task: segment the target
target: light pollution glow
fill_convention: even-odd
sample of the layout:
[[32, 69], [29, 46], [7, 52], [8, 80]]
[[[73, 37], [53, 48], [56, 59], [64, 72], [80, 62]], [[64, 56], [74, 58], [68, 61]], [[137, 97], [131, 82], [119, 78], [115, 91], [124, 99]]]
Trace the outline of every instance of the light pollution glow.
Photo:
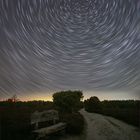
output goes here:
[[[126, 91], [83, 91], [84, 99], [82, 100], [84, 100], [91, 97], [92, 96], [96, 96], [101, 100], [139, 100], [140, 98], [139, 94], [137, 93], [133, 93]], [[53, 93], [56, 93], [54, 92], [48, 92], [50, 93], [44, 92], [37, 92], [33, 94], [29, 94], [25, 96], [24, 95], [20, 96], [17, 97], [22, 101], [26, 101], [39, 100], [48, 101], [52, 101], [52, 97]]]
[[[12, 0], [0, 0], [0, 99], [12, 97], [14, 92], [21, 100], [23, 99], [28, 100], [39, 99], [48, 100], [53, 93], [48, 91], [55, 91], [71, 89], [78, 89], [85, 90], [84, 92], [85, 98], [95, 95], [100, 97], [102, 99], [133, 99], [138, 98], [131, 92], [132, 96], [128, 93], [123, 93], [123, 90], [136, 90], [140, 91], [140, 9], [140, 0]], [[95, 90], [103, 90], [103, 93], [96, 94]], [[105, 94], [104, 90], [111, 90]], [[115, 92], [119, 89], [121, 92]], [[34, 94], [33, 91], [38, 93]], [[86, 92], [90, 90], [92, 92]]]

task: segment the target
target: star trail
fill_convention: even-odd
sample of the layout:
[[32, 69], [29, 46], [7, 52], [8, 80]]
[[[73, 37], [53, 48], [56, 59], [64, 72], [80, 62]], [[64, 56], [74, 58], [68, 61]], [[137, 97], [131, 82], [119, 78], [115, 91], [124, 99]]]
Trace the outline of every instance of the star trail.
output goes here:
[[133, 89], [140, 90], [140, 0], [0, 0], [0, 97], [11, 95], [14, 93], [21, 94], [26, 94], [34, 92], [74, 89], [87, 90], [126, 90]]

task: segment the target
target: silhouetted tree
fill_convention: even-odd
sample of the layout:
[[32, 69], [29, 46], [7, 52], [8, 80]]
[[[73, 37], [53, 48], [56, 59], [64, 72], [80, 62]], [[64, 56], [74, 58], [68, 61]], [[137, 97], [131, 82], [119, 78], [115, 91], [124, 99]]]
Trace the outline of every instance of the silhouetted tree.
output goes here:
[[78, 110], [81, 105], [81, 100], [83, 99], [83, 95], [82, 91], [72, 91], [68, 90], [70, 91], [65, 91], [57, 92], [53, 94], [53, 101], [56, 107], [57, 107], [59, 111], [66, 112], [74, 112]]
[[101, 112], [101, 103], [99, 99], [97, 98], [99, 97], [94, 96], [92, 97], [91, 97], [88, 99], [84, 101], [85, 109], [86, 110], [90, 112], [94, 112], [99, 113]]
[[17, 97], [17, 95], [14, 95], [6, 101], [11, 102], [18, 102], [19, 100]]

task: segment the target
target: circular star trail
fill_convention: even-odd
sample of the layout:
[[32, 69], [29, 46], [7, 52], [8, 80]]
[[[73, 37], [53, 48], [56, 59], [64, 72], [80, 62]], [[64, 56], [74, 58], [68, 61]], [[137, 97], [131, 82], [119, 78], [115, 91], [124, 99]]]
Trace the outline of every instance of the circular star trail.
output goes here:
[[12, 92], [21, 93], [39, 91], [77, 89], [85, 90], [104, 89], [121, 89], [140, 88], [140, 13], [140, 0], [1, 0], [0, 3], [0, 96], [10, 95]]

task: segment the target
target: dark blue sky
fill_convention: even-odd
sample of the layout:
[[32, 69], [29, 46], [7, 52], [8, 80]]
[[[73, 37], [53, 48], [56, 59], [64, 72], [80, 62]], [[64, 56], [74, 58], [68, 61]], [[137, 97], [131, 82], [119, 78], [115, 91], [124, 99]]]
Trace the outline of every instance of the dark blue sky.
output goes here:
[[54, 91], [72, 89], [79, 89], [85, 91], [93, 91], [97, 90], [104, 91], [126, 91], [131, 90], [132, 92], [139, 91], [140, 85], [140, 0], [0, 0], [0, 97], [2, 98], [13, 95], [13, 94], [29, 96], [34, 93], [46, 93], [47, 96]]

